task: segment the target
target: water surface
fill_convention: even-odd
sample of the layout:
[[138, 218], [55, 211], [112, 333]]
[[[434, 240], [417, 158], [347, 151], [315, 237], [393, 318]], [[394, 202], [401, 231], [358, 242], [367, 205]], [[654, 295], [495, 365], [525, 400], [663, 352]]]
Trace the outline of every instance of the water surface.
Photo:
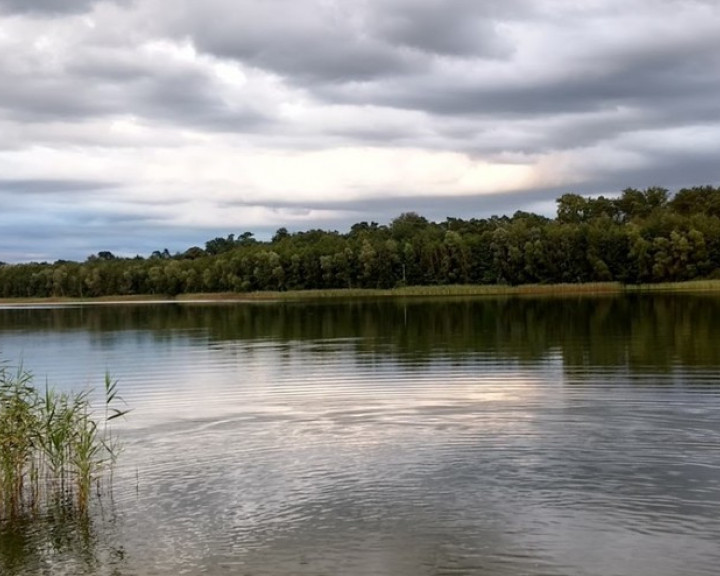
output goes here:
[[116, 477], [112, 501], [99, 502], [90, 521], [56, 518], [0, 528], [0, 573], [18, 576], [41, 574], [136, 575], [460, 575], [711, 575], [720, 563], [720, 351], [720, 299], [709, 296], [654, 296], [642, 297], [373, 301], [333, 303], [79, 306], [0, 309], [0, 357], [18, 362], [61, 389], [101, 385], [106, 369], [119, 380], [122, 393], [134, 412], [120, 428], [126, 447]]

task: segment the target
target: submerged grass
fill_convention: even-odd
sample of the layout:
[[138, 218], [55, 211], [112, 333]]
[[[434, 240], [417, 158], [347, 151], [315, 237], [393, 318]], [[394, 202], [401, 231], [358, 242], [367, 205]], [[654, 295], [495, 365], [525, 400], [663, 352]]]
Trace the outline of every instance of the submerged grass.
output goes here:
[[87, 514], [92, 487], [96, 484], [99, 490], [106, 473], [110, 473], [121, 448], [108, 423], [128, 412], [114, 407], [121, 400], [117, 394], [117, 383], [106, 374], [104, 386], [104, 404], [102, 417], [97, 420], [91, 408], [89, 390], [78, 393], [59, 393], [47, 386], [41, 391], [33, 385], [32, 375], [21, 368], [14, 372], [0, 365], [0, 520], [12, 520], [28, 513], [37, 513], [59, 506], [71, 509], [80, 514]]

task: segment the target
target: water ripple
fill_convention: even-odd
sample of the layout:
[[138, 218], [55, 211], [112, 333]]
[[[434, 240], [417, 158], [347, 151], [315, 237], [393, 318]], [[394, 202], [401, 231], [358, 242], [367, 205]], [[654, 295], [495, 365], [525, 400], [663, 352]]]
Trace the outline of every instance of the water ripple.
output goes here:
[[[99, 337], [82, 331], [61, 334], [3, 333], [3, 351], [24, 351], [25, 359], [41, 376], [46, 365], [63, 388], [99, 380], [110, 365], [133, 414], [118, 426], [126, 449], [115, 475], [111, 539], [123, 545], [117, 561], [100, 560], [84, 573], [146, 576], [187, 575], [373, 574], [414, 575], [556, 575], [711, 576], [720, 562], [720, 394], [714, 369], [673, 364], [660, 370], [652, 366], [567, 365], [556, 348], [528, 359], [484, 349], [458, 354], [439, 344], [423, 353], [398, 350], [390, 338], [307, 338], [214, 339], [200, 326], [171, 330], [162, 338], [136, 329]], [[55, 558], [56, 574], [83, 573], [75, 562]], [[98, 546], [109, 558], [110, 544]]]

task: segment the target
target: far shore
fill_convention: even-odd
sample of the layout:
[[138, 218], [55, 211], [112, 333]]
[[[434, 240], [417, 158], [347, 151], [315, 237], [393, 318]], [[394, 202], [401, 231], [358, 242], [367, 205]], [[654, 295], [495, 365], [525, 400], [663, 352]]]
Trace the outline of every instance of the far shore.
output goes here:
[[387, 289], [346, 289], [240, 292], [182, 294], [174, 296], [164, 295], [123, 295], [86, 298], [52, 297], [46, 298], [0, 298], [0, 305], [9, 306], [42, 305], [145, 303], [192, 303], [305, 301], [333, 299], [449, 297], [541, 296], [617, 295], [631, 293], [675, 293], [720, 292], [720, 280], [698, 280], [685, 282], [633, 285], [624, 285], [617, 282], [573, 284], [537, 284], [513, 286], [503, 285], [472, 285], [416, 286]]

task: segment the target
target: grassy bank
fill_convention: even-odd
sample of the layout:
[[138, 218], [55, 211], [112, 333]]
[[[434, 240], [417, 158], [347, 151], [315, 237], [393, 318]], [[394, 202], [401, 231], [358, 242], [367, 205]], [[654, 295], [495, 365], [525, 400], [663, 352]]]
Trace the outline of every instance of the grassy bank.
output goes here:
[[614, 283], [593, 283], [589, 284], [527, 285], [519, 286], [497, 285], [458, 285], [436, 286], [416, 286], [388, 289], [349, 289], [313, 290], [278, 292], [230, 293], [218, 294], [183, 295], [177, 297], [177, 301], [205, 299], [209, 300], [270, 301], [339, 299], [443, 297], [507, 296], [520, 295], [569, 294], [587, 294], [618, 293], [622, 292], [622, 285]]
[[605, 295], [631, 293], [675, 293], [720, 292], [720, 280], [700, 280], [686, 282], [631, 285], [625, 285], [615, 282], [572, 284], [534, 284], [514, 286], [502, 285], [459, 285], [437, 286], [414, 286], [390, 289], [346, 289], [278, 291], [181, 294], [176, 296], [156, 295], [109, 296], [98, 298], [77, 299], [67, 298], [44, 298], [0, 299], [1, 305], [64, 304], [80, 303], [87, 304], [185, 302], [299, 301], [306, 300], [381, 298], [447, 297], [540, 296]]
[[632, 285], [624, 286], [623, 291], [630, 293], [660, 293], [665, 292], [670, 293], [675, 292], [679, 293], [688, 292], [720, 292], [720, 280], [693, 280], [695, 281], [665, 283]]

